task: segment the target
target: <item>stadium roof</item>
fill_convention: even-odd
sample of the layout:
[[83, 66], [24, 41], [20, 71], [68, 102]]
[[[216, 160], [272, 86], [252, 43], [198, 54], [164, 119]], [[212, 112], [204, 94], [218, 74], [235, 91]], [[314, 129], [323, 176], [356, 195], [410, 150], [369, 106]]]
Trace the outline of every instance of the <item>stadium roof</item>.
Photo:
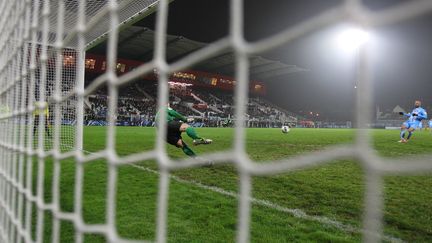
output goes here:
[[[119, 23], [120, 30], [118, 53], [120, 58], [136, 60], [146, 62], [152, 59], [154, 46], [154, 31], [145, 27], [131, 26], [133, 24], [148, 15], [154, 12], [158, 0], [119, 0]], [[87, 24], [87, 32], [85, 33], [86, 45], [87, 50], [94, 48], [89, 52], [95, 52], [101, 54], [106, 53], [106, 41], [109, 30], [108, 4], [107, 0], [100, 0], [87, 3], [85, 16]], [[306, 70], [298, 67], [271, 60], [258, 56], [250, 56], [250, 73], [251, 79], [265, 81], [272, 78]], [[206, 60], [192, 67], [196, 70], [233, 76], [235, 71], [235, 58], [232, 50], [227, 50], [214, 57]], [[191, 53], [208, 45], [208, 43], [199, 42], [188, 39], [181, 36], [167, 35], [167, 58], [168, 62], [173, 62]], [[64, 34], [63, 38], [67, 47], [74, 48], [77, 46], [76, 29], [78, 6], [78, 0], [65, 1], [64, 30]], [[50, 25], [49, 36], [49, 44], [55, 44], [59, 3], [53, 0], [50, 5], [51, 10], [49, 16]], [[39, 23], [43, 22], [42, 15], [39, 19]], [[33, 7], [36, 7], [36, 2], [32, 1]], [[42, 6], [39, 4], [39, 10], [42, 11]], [[42, 28], [42, 24], [37, 25]]]
[[[118, 54], [119, 58], [135, 60], [146, 62], [152, 59], [154, 48], [154, 36], [155, 32], [149, 28], [136, 26], [132, 26], [121, 31], [119, 35]], [[250, 75], [253, 80], [265, 81], [272, 78], [297, 72], [305, 71], [307, 70], [294, 65], [290, 65], [277, 61], [267, 59], [260, 56], [250, 56]], [[232, 50], [226, 50], [218, 55], [203, 61], [192, 67], [192, 69], [231, 76], [234, 76], [235, 70], [235, 57]], [[208, 45], [208, 43], [199, 42], [185, 38], [181, 36], [167, 35], [167, 59], [169, 63], [178, 60], [183, 57]], [[89, 51], [93, 53], [103, 54], [106, 50], [106, 42]]]
[[[85, 41], [86, 39], [85, 48], [87, 49], [92, 47], [105, 40], [109, 32], [110, 24], [108, 0], [99, 0], [95, 1], [87, 1], [85, 8], [85, 18], [86, 24]], [[136, 22], [155, 11], [158, 0], [118, 0], [118, 9], [119, 27], [131, 25]], [[69, 0], [64, 2], [64, 13], [63, 22], [64, 26], [63, 33], [64, 31], [63, 39], [67, 47], [72, 48], [77, 48], [78, 42], [76, 35], [77, 31], [78, 8], [78, 0]], [[56, 32], [58, 24], [59, 1], [50, 1], [49, 27], [49, 44], [54, 44], [57, 37]], [[39, 30], [42, 34], [43, 26], [43, 15], [42, 13], [44, 5], [34, 0], [31, 2], [34, 9], [37, 5], [39, 8]], [[41, 34], [39, 34], [39, 43], [41, 40]]]

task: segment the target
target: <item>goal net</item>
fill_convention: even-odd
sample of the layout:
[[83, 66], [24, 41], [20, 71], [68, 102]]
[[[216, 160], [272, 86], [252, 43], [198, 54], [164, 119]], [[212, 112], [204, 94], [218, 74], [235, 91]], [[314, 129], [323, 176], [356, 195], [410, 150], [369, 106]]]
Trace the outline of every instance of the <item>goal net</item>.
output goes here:
[[[370, 136], [366, 129], [358, 129], [355, 144], [265, 164], [257, 164], [249, 159], [245, 151], [245, 112], [248, 93], [249, 56], [271, 50], [321, 28], [345, 21], [351, 21], [366, 28], [373, 28], [406, 20], [432, 11], [432, 0], [409, 1], [379, 12], [372, 12], [365, 8], [360, 0], [348, 0], [305, 21], [260, 41], [247, 44], [243, 34], [243, 0], [231, 0], [230, 35], [168, 65], [166, 59], [166, 33], [169, 0], [115, 0], [85, 1], [14, 0], [0, 2], [0, 207], [0, 242], [43, 242], [44, 210], [53, 214], [52, 242], [59, 242], [59, 220], [70, 221], [74, 226], [75, 242], [82, 242], [85, 233], [104, 234], [108, 242], [129, 242], [117, 234], [115, 213], [116, 209], [117, 166], [154, 158], [160, 167], [157, 210], [157, 222], [156, 241], [167, 242], [167, 214], [170, 173], [178, 169], [202, 166], [208, 158], [216, 163], [232, 160], [239, 172], [239, 193], [237, 227], [237, 242], [249, 241], [251, 200], [251, 177], [255, 175], [273, 175], [327, 162], [336, 159], [349, 156], [358, 158], [366, 169], [366, 185], [363, 228], [362, 232], [365, 242], [379, 242], [382, 238], [382, 212], [383, 204], [381, 179], [383, 175], [432, 171], [432, 166], [428, 158], [420, 158], [407, 166], [401, 161], [384, 159], [376, 155], [370, 145]], [[164, 121], [159, 127], [155, 150], [123, 158], [116, 156], [115, 147], [115, 131], [118, 87], [154, 70], [158, 69], [158, 107], [168, 102], [168, 79], [169, 75], [229, 49], [233, 48], [236, 59], [235, 116], [235, 143], [230, 151], [205, 155], [203, 161], [188, 160], [173, 162], [166, 155]], [[116, 75], [116, 58], [119, 31], [152, 11], [157, 5], [158, 10], [155, 39], [155, 54], [152, 62], [141, 65], [121, 78]], [[108, 163], [108, 178], [106, 223], [94, 225], [84, 224], [82, 209], [83, 164], [97, 157], [106, 159]], [[98, 153], [88, 155], [83, 150], [83, 123], [85, 98], [102, 85], [107, 85], [110, 98], [108, 106], [108, 123], [106, 147]], [[52, 192], [44, 192], [44, 161], [51, 156], [55, 165], [63, 158], [73, 158], [76, 165], [74, 212], [62, 212], [59, 206], [59, 172], [54, 171]], [[368, 50], [366, 46], [360, 52], [361, 68], [356, 105], [357, 123], [360, 128], [366, 128], [369, 121], [371, 90], [369, 71]], [[84, 88], [85, 50], [108, 38], [106, 72]], [[33, 213], [36, 218], [35, 233], [30, 226]], [[52, 193], [52, 202], [44, 202], [45, 193]], [[31, 174], [37, 174], [37, 183], [32, 185]], [[32, 168], [33, 160], [37, 161], [37, 168]], [[34, 186], [37, 193], [31, 193]], [[161, 114], [162, 122], [166, 114]]]

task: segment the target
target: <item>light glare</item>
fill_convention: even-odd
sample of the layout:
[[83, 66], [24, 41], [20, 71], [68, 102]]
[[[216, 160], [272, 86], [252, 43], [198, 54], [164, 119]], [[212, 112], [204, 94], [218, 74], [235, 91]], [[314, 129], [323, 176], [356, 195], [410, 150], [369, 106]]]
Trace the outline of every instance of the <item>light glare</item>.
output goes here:
[[339, 34], [338, 39], [338, 46], [345, 51], [351, 52], [357, 50], [358, 48], [369, 40], [369, 33], [361, 29], [357, 28], [351, 28], [343, 31]]

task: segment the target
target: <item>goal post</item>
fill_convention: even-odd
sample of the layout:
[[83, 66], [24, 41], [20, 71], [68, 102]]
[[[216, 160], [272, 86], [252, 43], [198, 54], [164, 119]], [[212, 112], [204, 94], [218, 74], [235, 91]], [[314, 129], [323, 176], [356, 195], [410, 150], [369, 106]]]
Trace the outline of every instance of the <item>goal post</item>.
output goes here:
[[[84, 117], [76, 109], [84, 105], [82, 102], [77, 106], [78, 99], [76, 92], [84, 90], [85, 52], [89, 49], [106, 39], [110, 30], [109, 1], [53, 1], [31, 0], [31, 18], [33, 22], [34, 36], [28, 41], [31, 46], [35, 45], [34, 61], [36, 66], [36, 71], [34, 75], [35, 93], [34, 102], [48, 102], [48, 117], [37, 116], [41, 120], [36, 122], [36, 127], [45, 119], [43, 126], [52, 127], [55, 106], [54, 91], [55, 81], [58, 81], [59, 89], [58, 98], [62, 97], [62, 102], [59, 103], [60, 111], [59, 144], [62, 151], [72, 150], [75, 145], [82, 148], [81, 140], [77, 145], [75, 140], [77, 132], [83, 133], [77, 130], [77, 125], [82, 124]], [[120, 0], [116, 11], [119, 21], [117, 28], [126, 28], [136, 22], [155, 11], [157, 0]], [[40, 55], [45, 47], [47, 61], [44, 82], [45, 86], [44, 100], [39, 99], [42, 93], [38, 91], [40, 84], [40, 70], [44, 68], [40, 64]], [[37, 143], [44, 142], [43, 146], [48, 152], [53, 146], [52, 135], [43, 134], [43, 140], [35, 139], [34, 147], [37, 148]], [[80, 3], [85, 10], [82, 14], [83, 23], [79, 23], [79, 7]], [[39, 129], [34, 129], [33, 136], [38, 135]], [[48, 6], [45, 13], [43, 7]], [[43, 128], [40, 132], [47, 133]], [[86, 30], [78, 30], [83, 27]], [[27, 101], [30, 106], [32, 103]]]
[[[125, 28], [154, 11], [157, 0], [126, 0], [114, 1], [83, 1], [17, 0], [15, 1], [3, 1], [0, 5], [0, 29], [2, 33], [0, 37], [0, 209], [0, 242], [41, 242], [43, 238], [44, 210], [50, 209], [55, 215], [59, 213], [58, 163], [54, 165], [57, 171], [53, 179], [53, 203], [44, 202], [44, 166], [46, 158], [51, 157], [58, 162], [60, 157], [83, 153], [84, 94], [85, 56], [86, 50], [106, 39], [112, 27], [112, 12], [118, 17], [118, 24], [113, 28]], [[58, 217], [53, 221], [54, 227], [53, 238], [55, 243], [59, 241]], [[36, 214], [36, 225], [30, 227], [32, 214]], [[114, 4], [116, 9], [109, 9]], [[37, 178], [33, 181], [34, 173]], [[31, 237], [35, 232], [36, 238]], [[76, 190], [81, 190], [77, 185]]]

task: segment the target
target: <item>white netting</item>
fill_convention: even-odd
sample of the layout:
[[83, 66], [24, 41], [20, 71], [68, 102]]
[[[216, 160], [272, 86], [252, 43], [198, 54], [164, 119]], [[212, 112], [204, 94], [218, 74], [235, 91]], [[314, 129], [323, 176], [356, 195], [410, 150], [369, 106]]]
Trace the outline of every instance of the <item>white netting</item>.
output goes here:
[[[243, 1], [231, 0], [231, 15], [229, 36], [170, 65], [165, 60], [165, 52], [168, 0], [160, 0], [158, 10], [155, 54], [153, 60], [120, 77], [115, 73], [118, 29], [122, 4], [115, 1], [94, 1], [102, 5], [95, 5], [94, 19], [85, 19], [90, 10], [85, 1], [36, 1], [17, 0], [1, 2], [0, 7], [0, 91], [0, 242], [43, 242], [44, 210], [53, 214], [52, 241], [59, 242], [59, 220], [71, 221], [75, 227], [75, 242], [82, 242], [84, 233], [96, 233], [105, 235], [108, 242], [126, 242], [116, 232], [116, 191], [118, 166], [153, 158], [157, 160], [160, 170], [156, 241], [167, 242], [167, 213], [170, 172], [178, 169], [202, 166], [207, 159], [218, 163], [232, 160], [239, 170], [240, 186], [237, 227], [237, 242], [247, 242], [249, 238], [251, 199], [251, 175], [273, 175], [327, 162], [344, 157], [356, 157], [366, 168], [366, 185], [363, 230], [364, 242], [378, 242], [382, 237], [382, 176], [392, 174], [422, 173], [432, 170], [430, 158], [426, 157], [405, 163], [396, 159], [391, 160], [378, 157], [370, 147], [370, 134], [364, 129], [357, 129], [355, 145], [343, 146], [284, 160], [257, 164], [249, 159], [245, 151], [244, 116], [248, 93], [248, 56], [270, 50], [323, 27], [349, 20], [367, 28], [391, 24], [424, 14], [432, 10], [432, 0], [410, 1], [380, 12], [370, 12], [358, 1], [352, 0], [324, 12], [293, 27], [255, 43], [246, 43], [243, 34]], [[204, 156], [204, 161], [186, 160], [173, 162], [166, 156], [164, 139], [165, 133], [164, 124], [160, 125], [155, 150], [118, 158], [115, 149], [115, 117], [119, 85], [131, 82], [145, 73], [152, 72], [155, 67], [159, 70], [158, 105], [162, 106], [168, 99], [168, 74], [185, 68], [228, 49], [233, 47], [236, 57], [236, 112], [235, 143], [231, 150]], [[83, 165], [97, 158], [107, 159], [109, 168], [106, 224], [90, 225], [84, 223], [82, 211], [83, 200]], [[106, 147], [95, 154], [87, 155], [82, 150], [83, 133], [84, 97], [94, 91], [97, 87], [107, 84], [110, 98]], [[109, 30], [106, 73], [95, 80], [85, 90], [83, 85], [84, 55], [85, 46], [96, 37], [86, 38], [90, 28], [100, 24]], [[59, 206], [59, 164], [61, 159], [73, 157], [76, 163], [74, 206], [73, 212], [62, 212]], [[361, 50], [361, 69], [356, 110], [359, 127], [364, 128], [370, 119], [369, 113], [371, 92], [369, 73], [368, 49]], [[49, 100], [50, 109], [53, 113], [53, 134], [52, 145], [46, 152], [44, 130], [45, 118], [41, 115], [37, 136], [33, 139], [33, 111], [37, 109], [44, 110], [44, 106], [34, 107], [34, 96], [36, 100]], [[74, 105], [76, 109], [73, 119], [77, 121], [72, 151], [62, 151], [62, 128], [64, 124], [65, 108]], [[44, 163], [47, 156], [52, 156], [54, 161], [52, 203], [44, 202]], [[76, 13], [75, 20], [64, 23], [55, 19], [65, 21], [69, 4], [75, 4]], [[65, 57], [70, 55], [75, 61], [75, 71], [68, 74], [65, 70]], [[63, 87], [63, 78], [70, 75], [75, 82], [75, 89], [69, 88], [67, 95]], [[36, 222], [35, 239], [32, 235], [32, 212], [36, 212]], [[107, 19], [96, 14], [104, 3]], [[32, 185], [32, 172], [37, 169], [37, 184]], [[74, 51], [63, 49], [74, 41]], [[32, 168], [33, 159], [37, 160], [38, 168]], [[165, 114], [161, 113], [161, 122], [165, 123]], [[31, 193], [33, 185], [36, 189], [36, 194]], [[66, 33], [67, 28], [75, 31]], [[64, 37], [71, 42], [64, 43]], [[49, 89], [40, 88], [49, 85]]]
[[[23, 81], [28, 87], [26, 91], [26, 97], [20, 97], [19, 100], [25, 103], [25, 106], [35, 106], [31, 116], [27, 116], [25, 123], [28, 127], [33, 127], [33, 133], [27, 132], [25, 139], [29, 141], [33, 141], [33, 148], [37, 149], [40, 142], [42, 148], [47, 151], [53, 149], [53, 126], [54, 110], [55, 106], [52, 103], [54, 92], [58, 85], [60, 97], [67, 97], [64, 101], [59, 104], [60, 114], [60, 121], [59, 142], [61, 151], [64, 152], [72, 149], [74, 145], [76, 118], [76, 95], [67, 95], [74, 91], [77, 80], [77, 54], [75, 50], [71, 49], [64, 49], [58, 53], [49, 46], [47, 52], [48, 56], [47, 65], [38, 65], [39, 60], [35, 60], [36, 66], [35, 72], [30, 72]], [[42, 50], [41, 45], [35, 45], [36, 53], [40, 53]], [[25, 65], [24, 68], [28, 68], [30, 64], [31, 60]], [[38, 109], [38, 105], [44, 105], [45, 108]], [[30, 81], [31, 85], [27, 85]], [[36, 59], [40, 58], [36, 56]]]
[[[107, 34], [109, 31], [110, 22], [108, 4], [108, 0], [99, 0], [95, 1], [85, 1], [85, 19], [90, 21], [86, 23], [86, 29], [84, 36], [86, 49], [92, 45], [94, 45], [105, 39]], [[152, 12], [155, 6], [156, 0], [119, 0], [118, 3], [119, 7], [117, 13], [119, 20], [119, 24], [130, 24], [142, 18]], [[64, 28], [61, 34], [62, 39], [64, 39], [66, 47], [76, 48], [78, 45], [78, 40], [76, 34], [78, 30], [77, 21], [79, 0], [64, 1], [65, 7], [65, 12], [63, 20]], [[49, 22], [48, 43], [54, 43], [57, 39], [58, 32], [57, 29], [57, 23], [58, 16], [57, 11], [50, 11], [48, 19]], [[50, 9], [54, 10], [59, 8], [59, 1], [50, 1]], [[38, 21], [41, 22], [43, 17], [41, 14]], [[37, 1], [32, 1], [33, 8]], [[42, 33], [42, 28], [37, 29]], [[41, 41], [40, 37], [37, 41]]]

